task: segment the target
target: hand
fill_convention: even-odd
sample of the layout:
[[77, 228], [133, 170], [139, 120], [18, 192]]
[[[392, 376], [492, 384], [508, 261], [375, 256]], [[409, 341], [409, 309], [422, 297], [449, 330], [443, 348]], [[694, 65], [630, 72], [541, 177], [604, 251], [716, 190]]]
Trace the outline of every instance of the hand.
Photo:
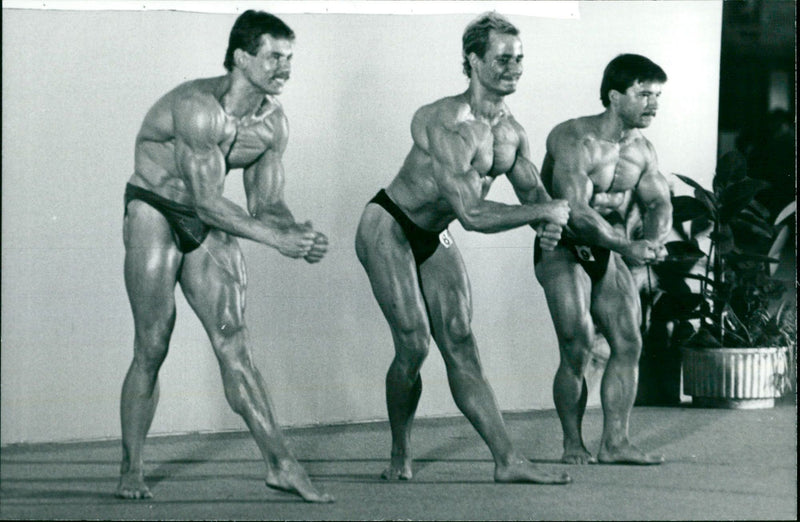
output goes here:
[[562, 227], [551, 223], [545, 223], [539, 225], [537, 228], [537, 236], [539, 239], [542, 250], [548, 251], [552, 251], [558, 243], [562, 234]]
[[663, 245], [657, 245], [654, 249], [654, 253], [655, 257], [653, 263], [658, 263], [664, 260], [668, 254], [667, 248]]
[[327, 252], [328, 248], [328, 239], [322, 232], [316, 232], [316, 234], [313, 245], [309, 251], [304, 257], [307, 262], [311, 264], [319, 262]]
[[283, 255], [292, 258], [296, 258], [305, 257], [311, 250], [314, 244], [317, 233], [311, 229], [308, 224], [300, 225], [296, 224], [288, 227], [279, 234], [278, 242], [275, 248]]
[[562, 227], [566, 226], [569, 220], [570, 210], [569, 204], [566, 200], [560, 199], [555, 199], [541, 204], [544, 210], [544, 214], [543, 219], [552, 224]]
[[627, 264], [633, 266], [638, 266], [654, 262], [657, 258], [656, 253], [660, 245], [648, 240], [638, 240], [636, 241], [632, 241], [622, 254]]

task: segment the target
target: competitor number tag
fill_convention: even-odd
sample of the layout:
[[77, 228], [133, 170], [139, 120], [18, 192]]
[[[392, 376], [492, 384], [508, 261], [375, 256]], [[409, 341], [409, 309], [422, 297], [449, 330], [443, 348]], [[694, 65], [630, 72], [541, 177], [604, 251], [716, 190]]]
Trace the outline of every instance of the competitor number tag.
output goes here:
[[578, 245], [575, 247], [578, 254], [583, 261], [589, 262], [596, 261], [593, 255], [590, 247], [581, 245]]
[[453, 244], [453, 240], [449, 233], [449, 229], [446, 229], [440, 233], [439, 236], [440, 243], [446, 248], [448, 248]]

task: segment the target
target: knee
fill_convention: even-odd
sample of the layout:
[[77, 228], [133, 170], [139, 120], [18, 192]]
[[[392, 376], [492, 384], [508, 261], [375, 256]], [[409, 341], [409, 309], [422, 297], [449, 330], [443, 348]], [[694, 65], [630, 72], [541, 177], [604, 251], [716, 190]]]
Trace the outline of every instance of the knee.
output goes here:
[[430, 334], [427, 329], [421, 326], [397, 329], [395, 333], [396, 353], [395, 361], [403, 365], [408, 372], [413, 373], [418, 372], [429, 352], [430, 338]]
[[174, 319], [153, 324], [146, 327], [137, 328], [135, 339], [134, 359], [137, 364], [148, 371], [153, 372], [157, 372], [167, 355], [169, 342], [171, 336]]
[[619, 325], [613, 336], [614, 342], [610, 343], [611, 347], [611, 357], [618, 361], [633, 364], [637, 363], [641, 353], [642, 345], [641, 333], [638, 328], [632, 325]]
[[246, 327], [239, 321], [223, 318], [222, 317], [209, 333], [209, 336], [218, 359], [223, 368], [231, 367], [246, 359], [248, 354], [246, 348]]
[[472, 333], [470, 313], [466, 310], [460, 310], [448, 318], [444, 322], [444, 330], [443, 334], [445, 342], [454, 346], [458, 346], [471, 343], [473, 337]]
[[588, 323], [575, 328], [571, 330], [566, 334], [560, 336], [561, 365], [576, 375], [582, 375], [591, 359], [593, 349], [595, 340], [595, 332], [592, 324]]

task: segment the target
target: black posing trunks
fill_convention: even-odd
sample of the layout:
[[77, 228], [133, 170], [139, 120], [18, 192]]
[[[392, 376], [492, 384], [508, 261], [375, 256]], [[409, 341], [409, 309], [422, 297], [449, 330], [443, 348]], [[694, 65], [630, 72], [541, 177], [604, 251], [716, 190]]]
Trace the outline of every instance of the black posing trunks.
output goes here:
[[[610, 250], [604, 247], [583, 245], [568, 237], [562, 237], [558, 244], [567, 248], [590, 277], [593, 283], [597, 283], [605, 274], [609, 264], [610, 254]], [[541, 260], [542, 252], [539, 237], [536, 237], [534, 245], [534, 267]], [[605, 218], [612, 225], [624, 224], [624, 220], [615, 212]]]
[[383, 188], [369, 201], [379, 205], [392, 215], [403, 231], [409, 243], [413, 253], [417, 267], [418, 267], [434, 253], [440, 244], [439, 237], [440, 232], [436, 232], [424, 229], [415, 224], [388, 196]]
[[[597, 283], [605, 274], [608, 267], [610, 256], [610, 250], [602, 247], [582, 245], [569, 238], [562, 237], [559, 241], [559, 245], [567, 248], [590, 277], [593, 283]], [[540, 238], [536, 237], [534, 245], [534, 267], [541, 261], [542, 250], [540, 244]]]
[[125, 215], [127, 215], [127, 204], [133, 200], [140, 200], [146, 202], [160, 212], [169, 223], [176, 239], [179, 250], [183, 253], [189, 253], [200, 246], [210, 231], [210, 227], [201, 221], [192, 207], [172, 201], [146, 189], [127, 183], [124, 197], [125, 205]]
[[414, 223], [388, 196], [383, 188], [369, 201], [379, 205], [392, 215], [403, 231], [410, 245], [416, 263], [418, 284], [422, 294], [429, 322], [430, 333], [435, 337], [432, 318], [425, 294], [419, 269], [420, 265], [436, 251], [440, 243], [439, 237], [440, 233], [423, 229]]

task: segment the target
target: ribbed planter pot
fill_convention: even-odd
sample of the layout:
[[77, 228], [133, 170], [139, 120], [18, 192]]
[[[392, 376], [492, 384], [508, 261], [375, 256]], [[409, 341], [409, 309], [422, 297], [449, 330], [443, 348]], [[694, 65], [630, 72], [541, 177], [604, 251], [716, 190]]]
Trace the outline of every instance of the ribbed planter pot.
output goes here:
[[692, 404], [701, 407], [754, 409], [774, 407], [775, 398], [782, 395], [784, 379], [787, 373], [787, 347], [765, 347], [763, 348], [686, 348], [682, 349], [683, 379], [684, 393], [692, 397]]

